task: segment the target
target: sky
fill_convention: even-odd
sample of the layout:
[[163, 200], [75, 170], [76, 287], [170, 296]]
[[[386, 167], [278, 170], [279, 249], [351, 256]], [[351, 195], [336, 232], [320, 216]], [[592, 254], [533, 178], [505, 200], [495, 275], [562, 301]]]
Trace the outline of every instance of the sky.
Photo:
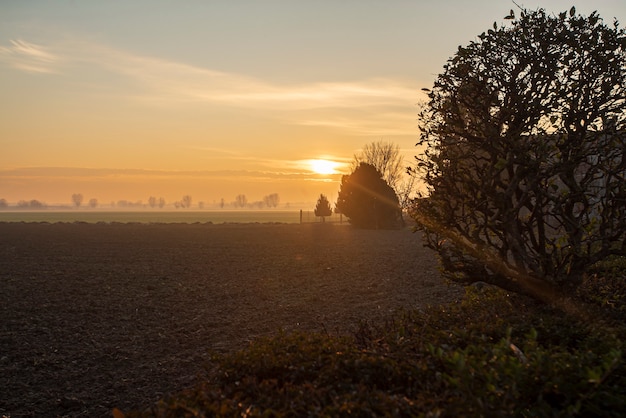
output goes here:
[[[518, 6], [510, 0], [282, 1], [119, 0], [99, 1], [60, 0], [44, 1], [0, 0], [0, 197], [11, 203], [35, 199], [51, 204], [70, 204], [73, 193], [96, 199], [102, 207], [121, 200], [146, 202], [151, 195], [173, 202], [187, 195], [209, 207], [224, 200], [227, 204], [243, 193], [251, 203], [278, 192], [282, 206], [295, 208], [314, 204], [321, 192], [335, 202], [342, 174], [349, 174], [351, 159], [365, 145], [379, 140], [399, 145], [408, 165], [416, 154], [418, 104], [426, 99], [421, 89], [430, 87], [459, 45], [466, 45]], [[626, 21], [626, 1], [620, 0], [518, 1], [518, 5], [533, 10], [541, 7], [556, 14], [574, 7], [586, 16], [596, 9], [606, 22]], [[327, 160], [322, 170], [311, 160]]]

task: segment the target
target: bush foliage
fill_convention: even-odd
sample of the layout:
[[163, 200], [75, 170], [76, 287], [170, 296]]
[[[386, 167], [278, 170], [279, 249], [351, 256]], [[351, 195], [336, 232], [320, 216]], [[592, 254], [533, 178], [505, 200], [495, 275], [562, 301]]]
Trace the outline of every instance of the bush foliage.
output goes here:
[[343, 175], [336, 205], [337, 211], [348, 217], [352, 225], [359, 228], [388, 228], [398, 226], [401, 218], [399, 200], [393, 188], [384, 180], [383, 176], [377, 168], [370, 164], [361, 162], [350, 175]]
[[352, 338], [308, 333], [281, 333], [275, 337], [258, 340], [242, 351], [230, 354], [213, 356], [208, 379], [204, 379], [193, 388], [162, 400], [146, 410], [127, 413], [127, 417], [280, 416], [530, 416], [623, 416], [626, 411], [626, 369], [622, 355], [626, 330], [623, 313], [598, 299], [596, 304], [572, 303], [567, 311], [486, 285], [469, 287], [463, 300], [455, 304], [419, 310], [397, 312], [384, 326], [361, 323]]
[[447, 63], [428, 94], [428, 100], [419, 116], [420, 138], [418, 145], [424, 147], [424, 153], [417, 157], [420, 171], [428, 190], [428, 198], [418, 202], [413, 212], [418, 225], [423, 228], [429, 246], [439, 252], [456, 279], [471, 282], [476, 278], [513, 290], [533, 293], [552, 285], [559, 291], [580, 285], [586, 267], [613, 255], [626, 255], [626, 100], [626, 31], [615, 22], [609, 25], [595, 12], [588, 16], [579, 15], [572, 9], [554, 16], [541, 9], [535, 11], [523, 10], [516, 19], [513, 9], [508, 17], [509, 24], [493, 27], [466, 46], [461, 47]]

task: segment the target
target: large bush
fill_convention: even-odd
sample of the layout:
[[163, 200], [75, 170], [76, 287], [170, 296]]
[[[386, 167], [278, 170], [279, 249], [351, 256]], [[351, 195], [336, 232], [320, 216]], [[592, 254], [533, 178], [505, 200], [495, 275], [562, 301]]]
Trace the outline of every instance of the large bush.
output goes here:
[[459, 280], [482, 280], [515, 290], [529, 292], [542, 297], [557, 289], [580, 284], [585, 268], [609, 256], [626, 253], [626, 128], [626, 35], [616, 22], [610, 27], [595, 13], [587, 17], [578, 15], [572, 10], [553, 17], [541, 9], [536, 11], [523, 10], [517, 20], [511, 10], [510, 24], [494, 27], [457, 52], [447, 63], [428, 94], [429, 100], [420, 116], [421, 137], [418, 145], [425, 147], [424, 154], [417, 158], [429, 192], [426, 199], [418, 200], [414, 211], [415, 220], [424, 229], [428, 244], [439, 252], [447, 269]]
[[371, 164], [360, 163], [350, 175], [343, 175], [336, 205], [337, 211], [347, 216], [354, 226], [362, 228], [385, 228], [398, 225], [401, 217], [398, 198], [395, 192], [383, 178], [381, 173]]

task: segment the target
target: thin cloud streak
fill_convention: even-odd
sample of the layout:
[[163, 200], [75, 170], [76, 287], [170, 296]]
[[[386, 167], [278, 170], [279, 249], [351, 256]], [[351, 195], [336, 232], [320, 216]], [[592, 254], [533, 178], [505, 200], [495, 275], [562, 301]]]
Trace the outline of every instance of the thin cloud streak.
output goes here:
[[[84, 66], [102, 69], [125, 77], [138, 87], [134, 92], [125, 91], [116, 93], [129, 100], [141, 102], [147, 105], [159, 105], [172, 106], [188, 104], [224, 105], [236, 108], [250, 108], [264, 112], [283, 111], [280, 116], [292, 124], [311, 125], [293, 112], [316, 110], [331, 114], [343, 109], [360, 109], [362, 113], [356, 120], [371, 120], [371, 116], [380, 114], [381, 108], [396, 107], [411, 109], [420, 89], [389, 79], [374, 79], [344, 82], [322, 82], [292, 85], [273, 84], [248, 76], [223, 72], [153, 57], [136, 54], [95, 43], [75, 42], [57, 45], [54, 49], [55, 54], [50, 52], [51, 48], [21, 40], [12, 40], [10, 47], [0, 47], [0, 60], [12, 67], [31, 72], [58, 72], [54, 65], [58, 60], [64, 60], [64, 72], [76, 71], [85, 71]], [[335, 127], [343, 125], [320, 118], [315, 124]], [[342, 124], [348, 128], [351, 124]]]
[[217, 154], [229, 156], [236, 156], [240, 155], [240, 153], [229, 149], [210, 147], [193, 146], [188, 148], [195, 151], [207, 152], [215, 154]]
[[[375, 137], [408, 137], [416, 135], [417, 129], [413, 121], [417, 112], [416, 103], [420, 96], [419, 86], [397, 80], [382, 78], [336, 82], [319, 82], [292, 84], [273, 83], [247, 75], [229, 73], [152, 56], [137, 54], [98, 43], [83, 40], [65, 41], [49, 45], [37, 44], [20, 39], [10, 41], [9, 46], [0, 46], [0, 63], [19, 70], [31, 73], [56, 73], [70, 85], [78, 83], [82, 93], [111, 99], [119, 103], [139, 104], [143, 107], [177, 109], [209, 107], [221, 109], [243, 110], [284, 125], [329, 129], [356, 136]], [[112, 84], [92, 84], [93, 89], [85, 88], [94, 78], [90, 74], [103, 71], [109, 73]], [[107, 78], [97, 77], [99, 83]]]
[[[275, 85], [242, 75], [225, 73], [148, 57], [130, 55], [113, 50], [103, 64], [108, 66], [111, 70], [132, 77], [147, 87], [144, 95], [135, 98], [151, 101], [198, 102], [248, 108], [257, 108], [261, 105], [268, 110], [305, 110], [319, 108], [356, 108], [378, 106], [386, 106], [413, 103], [417, 89], [408, 88], [389, 80], [367, 80], [360, 82], [332, 83], [316, 83], [300, 85]], [[103, 55], [99, 55], [93, 58], [100, 60]]]
[[0, 46], [0, 62], [3, 62], [9, 66], [21, 70], [32, 73], [51, 73], [55, 72], [54, 65], [59, 58], [42, 46], [33, 43], [17, 39], [19, 40], [11, 40], [9, 46]]

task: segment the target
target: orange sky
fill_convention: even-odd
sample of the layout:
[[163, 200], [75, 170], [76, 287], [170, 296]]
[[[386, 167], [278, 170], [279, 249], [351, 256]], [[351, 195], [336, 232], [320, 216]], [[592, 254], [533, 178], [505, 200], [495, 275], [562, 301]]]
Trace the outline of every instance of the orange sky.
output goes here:
[[[101, 2], [49, 1], [8, 1], [0, 3], [0, 197], [12, 204], [20, 200], [37, 199], [52, 204], [69, 204], [73, 193], [97, 199], [103, 206], [117, 200], [146, 201], [149, 196], [162, 196], [170, 203], [189, 193], [195, 202], [232, 202], [237, 194], [245, 194], [249, 201], [262, 200], [265, 195], [279, 193], [282, 204], [312, 205], [321, 192], [335, 200], [342, 172], [347, 174], [350, 160], [363, 145], [380, 139], [398, 144], [409, 163], [415, 153], [417, 103], [425, 98], [420, 88], [429, 87], [459, 44], [466, 44], [505, 15], [514, 4], [501, 0], [429, 2], [425, 1], [267, 2], [234, 1], [230, 2], [113, 1]], [[590, 7], [576, 6], [579, 12], [588, 13], [596, 9], [607, 20], [626, 16], [625, 1], [598, 0]], [[314, 158], [337, 162], [335, 174], [315, 174], [310, 162]], [[539, 6], [557, 12], [570, 9], [570, 2], [549, 0]], [[539, 7], [533, 1], [525, 7]]]

